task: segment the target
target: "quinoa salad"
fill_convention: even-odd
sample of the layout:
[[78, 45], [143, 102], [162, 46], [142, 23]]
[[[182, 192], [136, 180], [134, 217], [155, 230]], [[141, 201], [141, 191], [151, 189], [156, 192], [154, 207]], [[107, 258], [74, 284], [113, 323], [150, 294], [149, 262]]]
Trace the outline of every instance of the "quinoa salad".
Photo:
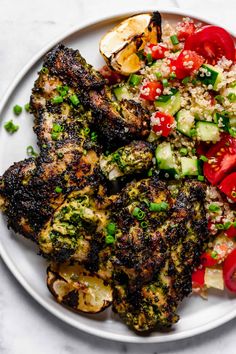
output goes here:
[[[181, 180], [186, 178], [195, 179], [207, 184], [206, 199], [205, 206], [209, 232], [211, 236], [210, 241], [205, 244], [205, 251], [201, 257], [201, 265], [193, 272], [193, 291], [199, 293], [205, 297], [207, 293], [207, 288], [216, 288], [222, 290], [226, 287], [231, 290], [236, 291], [235, 281], [236, 247], [235, 239], [236, 235], [236, 165], [236, 79], [235, 46], [231, 36], [225, 29], [215, 26], [205, 26], [188, 18], [184, 18], [175, 26], [165, 22], [162, 26], [162, 35], [160, 43], [144, 41], [140, 47], [136, 46], [136, 54], [139, 59], [139, 64], [129, 52], [129, 59], [124, 63], [120, 61], [118, 66], [119, 57], [116, 53], [112, 62], [105, 56], [108, 66], [102, 67], [101, 72], [110, 83], [111, 94], [118, 100], [131, 99], [141, 104], [149, 113], [152, 130], [147, 140], [152, 143], [155, 149], [155, 166], [149, 170], [149, 176], [157, 172], [162, 178]], [[227, 273], [228, 262], [231, 266], [230, 277]], [[100, 47], [101, 53], [105, 42], [103, 37]]]

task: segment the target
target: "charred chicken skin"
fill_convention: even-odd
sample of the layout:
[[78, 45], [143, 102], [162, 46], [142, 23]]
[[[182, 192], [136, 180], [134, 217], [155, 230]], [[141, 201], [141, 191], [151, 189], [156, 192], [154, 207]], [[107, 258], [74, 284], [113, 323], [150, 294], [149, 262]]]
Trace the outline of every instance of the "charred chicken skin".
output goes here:
[[[150, 114], [138, 103], [132, 100], [124, 99], [119, 102], [113, 98], [102, 75], [88, 64], [78, 51], [60, 44], [47, 54], [32, 91], [30, 105], [34, 118], [34, 131], [37, 136], [40, 152], [38, 156], [13, 164], [0, 179], [0, 207], [6, 215], [9, 227], [38, 243], [41, 254], [52, 262], [47, 272], [47, 283], [49, 289], [59, 302], [76, 310], [86, 312], [99, 312], [112, 303], [113, 308], [128, 326], [139, 332], [146, 332], [159, 327], [168, 327], [178, 320], [177, 309], [179, 304], [191, 291], [191, 274], [198, 261], [203, 248], [203, 241], [207, 239], [207, 225], [204, 207], [205, 184], [190, 180], [182, 182], [161, 181], [157, 172], [151, 178], [146, 178], [148, 170], [153, 167], [154, 145], [145, 141], [150, 133]], [[123, 184], [114, 195], [109, 189], [111, 181], [118, 183], [120, 177]], [[161, 29], [153, 32], [160, 41]], [[160, 24], [160, 18], [156, 12], [154, 19]]]

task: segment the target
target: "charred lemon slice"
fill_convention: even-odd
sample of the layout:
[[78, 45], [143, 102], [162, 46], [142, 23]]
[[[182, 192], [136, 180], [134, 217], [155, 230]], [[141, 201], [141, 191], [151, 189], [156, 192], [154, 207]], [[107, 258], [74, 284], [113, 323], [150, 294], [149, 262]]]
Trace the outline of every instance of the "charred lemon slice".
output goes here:
[[161, 38], [161, 17], [158, 11], [151, 14], [148, 13], [136, 15], [124, 20], [107, 33], [105, 35], [100, 42], [100, 51], [108, 65], [121, 74], [126, 75], [136, 72], [144, 66], [144, 62], [139, 54], [144, 48], [147, 43], [156, 44]]
[[88, 313], [97, 313], [106, 309], [112, 303], [112, 289], [108, 284], [106, 285], [102, 279], [86, 270], [85, 268], [78, 264], [74, 265], [56, 264], [54, 263], [49, 266], [47, 270], [47, 286], [58, 302], [63, 304], [77, 311]]

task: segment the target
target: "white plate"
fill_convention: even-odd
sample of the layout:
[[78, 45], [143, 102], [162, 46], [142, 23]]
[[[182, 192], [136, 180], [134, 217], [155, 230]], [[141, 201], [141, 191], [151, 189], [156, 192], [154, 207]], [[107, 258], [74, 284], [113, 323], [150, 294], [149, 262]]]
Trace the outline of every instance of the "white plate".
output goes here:
[[[41, 257], [37, 256], [37, 248], [34, 244], [20, 236], [8, 231], [4, 217], [0, 215], [0, 231], [1, 239], [0, 250], [3, 259], [11, 271], [24, 288], [45, 308], [63, 321], [83, 331], [105, 338], [119, 341], [141, 343], [154, 343], [171, 341], [192, 336], [214, 328], [236, 317], [236, 298], [225, 293], [212, 293], [208, 301], [204, 301], [199, 298], [191, 297], [185, 301], [179, 308], [180, 320], [170, 331], [164, 333], [154, 332], [148, 337], [138, 336], [131, 331], [109, 310], [97, 315], [81, 315], [73, 312], [56, 303], [48, 291], [45, 282], [46, 261]], [[78, 48], [86, 59], [97, 68], [104, 64], [98, 50], [99, 38], [120, 19], [131, 14], [123, 12], [112, 17], [88, 22], [66, 34], [63, 38], [59, 38], [41, 51], [22, 71], [11, 86], [2, 101], [0, 108], [0, 116], [4, 117], [1, 126], [8, 120], [13, 118], [12, 108], [16, 103], [21, 104], [28, 102], [31, 90], [39, 68], [42, 63], [42, 56], [53, 46], [58, 42], [63, 41], [66, 45]], [[36, 140], [32, 130], [32, 117], [24, 112], [18, 119], [20, 126], [19, 132], [10, 137], [2, 127], [0, 131], [0, 175], [14, 162], [24, 159], [26, 155], [26, 146], [31, 145], [36, 146]], [[189, 16], [194, 18], [194, 14], [177, 11], [162, 11], [163, 18], [171, 22], [176, 22], [183, 16]], [[154, 10], [146, 7], [143, 11]], [[207, 20], [200, 19], [200, 21], [207, 23]]]

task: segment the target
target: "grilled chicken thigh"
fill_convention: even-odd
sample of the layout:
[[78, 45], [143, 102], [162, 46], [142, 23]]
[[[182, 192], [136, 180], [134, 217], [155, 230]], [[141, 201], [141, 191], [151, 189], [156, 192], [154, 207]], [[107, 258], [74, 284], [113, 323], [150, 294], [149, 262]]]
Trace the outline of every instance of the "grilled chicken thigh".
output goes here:
[[[104, 80], [98, 72], [88, 64], [78, 51], [59, 45], [48, 53], [33, 89], [31, 97], [31, 110], [34, 115], [34, 130], [37, 136], [40, 153], [36, 159], [31, 158], [14, 164], [0, 177], [0, 207], [6, 215], [11, 228], [38, 243], [43, 256], [58, 263], [63, 263], [62, 268], [56, 264], [48, 270], [48, 286], [59, 301], [78, 310], [84, 309], [79, 302], [91, 296], [97, 296], [97, 284], [104, 290], [103, 295], [94, 306], [86, 305], [86, 311], [96, 312], [106, 307], [113, 300], [113, 308], [128, 325], [139, 332], [149, 331], [157, 327], [169, 326], [178, 320], [177, 308], [181, 300], [191, 292], [191, 274], [198, 261], [208, 234], [204, 207], [205, 185], [197, 181], [173, 182], [162, 182], [157, 174], [150, 178], [140, 180], [141, 174], [153, 166], [153, 147], [145, 141], [150, 131], [148, 112], [139, 104], [131, 100], [114, 101]], [[132, 175], [133, 181], [115, 194], [107, 193], [107, 182], [126, 175]], [[79, 268], [80, 282], [65, 273]], [[94, 288], [92, 294], [84, 282], [87, 276]]]

